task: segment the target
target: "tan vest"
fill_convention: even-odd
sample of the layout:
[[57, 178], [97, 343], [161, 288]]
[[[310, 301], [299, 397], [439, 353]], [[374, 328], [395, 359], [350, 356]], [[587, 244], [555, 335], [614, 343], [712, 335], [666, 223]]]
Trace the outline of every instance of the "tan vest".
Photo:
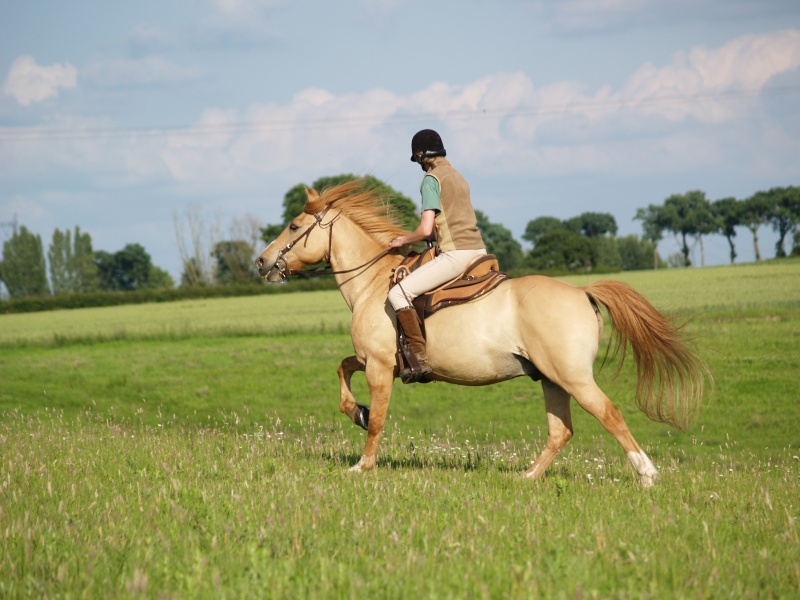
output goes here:
[[442, 251], [461, 250], [473, 250], [484, 249], [485, 245], [478, 229], [476, 216], [471, 203], [469, 186], [465, 179], [443, 158], [437, 158], [434, 168], [425, 173], [434, 177], [439, 182], [441, 209], [435, 220], [437, 227], [437, 240]]

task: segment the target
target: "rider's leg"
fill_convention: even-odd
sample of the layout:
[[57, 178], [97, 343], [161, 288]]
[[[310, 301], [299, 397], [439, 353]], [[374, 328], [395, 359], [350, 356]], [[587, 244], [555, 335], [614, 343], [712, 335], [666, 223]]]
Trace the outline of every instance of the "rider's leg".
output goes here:
[[404, 369], [400, 374], [402, 381], [407, 382], [413, 373], [412, 381], [416, 381], [423, 375], [431, 372], [427, 358], [425, 340], [421, 332], [421, 327], [412, 303], [415, 298], [458, 277], [475, 257], [485, 254], [485, 250], [457, 250], [443, 253], [405, 277], [401, 282], [389, 291], [388, 300], [396, 312], [398, 322], [403, 329], [409, 346], [415, 354], [420, 364], [421, 369]]
[[421, 332], [421, 328], [416, 310], [412, 307], [407, 307], [397, 311], [397, 319], [405, 334], [406, 342], [416, 358], [419, 365], [419, 369], [413, 368], [404, 369], [398, 374], [403, 382], [410, 382], [413, 375], [413, 381], [417, 381], [423, 376], [433, 372], [428, 362], [425, 340]]

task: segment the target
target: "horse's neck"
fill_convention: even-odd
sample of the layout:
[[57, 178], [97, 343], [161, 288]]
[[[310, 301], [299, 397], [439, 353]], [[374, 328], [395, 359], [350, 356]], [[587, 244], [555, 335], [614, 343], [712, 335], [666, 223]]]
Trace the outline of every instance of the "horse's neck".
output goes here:
[[332, 234], [330, 263], [334, 271], [356, 270], [336, 275], [336, 280], [345, 301], [352, 311], [357, 303], [374, 300], [385, 303], [391, 269], [400, 263], [401, 258], [395, 255], [385, 256], [374, 262], [371, 261], [387, 249], [378, 244], [370, 235], [347, 219], [343, 218], [335, 224]]

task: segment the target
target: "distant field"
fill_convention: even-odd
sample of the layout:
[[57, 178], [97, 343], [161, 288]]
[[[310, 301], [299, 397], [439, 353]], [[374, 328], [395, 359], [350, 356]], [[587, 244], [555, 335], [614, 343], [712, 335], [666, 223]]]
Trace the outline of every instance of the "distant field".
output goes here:
[[[348, 333], [350, 313], [336, 291], [0, 316], [0, 597], [361, 597], [406, 598], [488, 597], [529, 598], [797, 597], [800, 593], [800, 501], [800, 405], [796, 388], [800, 371], [800, 261], [759, 265], [619, 274], [661, 308], [685, 319], [717, 381], [696, 425], [685, 434], [648, 420], [634, 407], [632, 370], [610, 382], [613, 365], [606, 365], [597, 376], [663, 474], [657, 488], [642, 492], [618, 446], [591, 417], [574, 407], [576, 436], [542, 481], [529, 483], [517, 475], [543, 446], [547, 429], [540, 386], [524, 379], [484, 388], [396, 385], [376, 474], [355, 477], [345, 471], [363, 451], [364, 434], [338, 412], [337, 365], [352, 350]], [[368, 401], [362, 374], [353, 379], [357, 399]], [[603, 277], [570, 277], [578, 285]]]
[[[268, 336], [304, 332], [340, 332], [349, 330], [350, 313], [338, 291], [321, 291], [305, 293], [197, 300], [179, 302], [4, 315], [0, 315], [0, 347], [27, 344], [55, 344], [132, 339], [182, 339], [201, 336], [264, 335]], [[561, 278], [576, 285], [584, 285], [591, 281], [610, 277], [628, 282], [662, 310], [693, 315], [708, 309], [796, 308], [800, 303], [800, 261], [795, 260], [759, 265], [618, 273], [607, 276], [574, 276]]]

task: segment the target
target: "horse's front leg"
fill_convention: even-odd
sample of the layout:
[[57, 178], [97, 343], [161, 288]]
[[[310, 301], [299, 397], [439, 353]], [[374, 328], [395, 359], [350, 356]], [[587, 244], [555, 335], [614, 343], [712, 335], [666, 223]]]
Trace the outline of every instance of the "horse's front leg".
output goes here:
[[349, 356], [343, 360], [337, 372], [339, 377], [340, 385], [340, 411], [347, 415], [354, 423], [366, 430], [368, 429], [369, 415], [369, 409], [365, 406], [357, 404], [352, 393], [351, 386], [351, 378], [354, 373], [358, 371], [363, 371], [366, 367], [354, 356]]
[[394, 377], [394, 364], [384, 364], [374, 360], [369, 360], [365, 368], [367, 381], [370, 393], [370, 401], [367, 439], [364, 452], [358, 463], [349, 470], [360, 472], [374, 469], [376, 462], [378, 445], [385, 424]]

